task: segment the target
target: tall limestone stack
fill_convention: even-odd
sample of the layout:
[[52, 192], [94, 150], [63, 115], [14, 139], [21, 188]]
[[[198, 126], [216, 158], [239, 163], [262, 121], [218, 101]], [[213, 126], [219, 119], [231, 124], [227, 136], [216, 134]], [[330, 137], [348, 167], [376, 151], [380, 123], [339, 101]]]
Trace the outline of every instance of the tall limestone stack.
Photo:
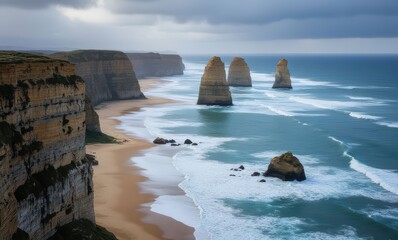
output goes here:
[[285, 59], [280, 59], [277, 65], [276, 73], [275, 77], [275, 81], [272, 88], [292, 88], [291, 82], [290, 73], [287, 67], [288, 63], [289, 62]]
[[63, 59], [76, 64], [76, 73], [83, 78], [86, 83], [86, 93], [90, 98], [94, 106], [104, 101], [115, 100], [140, 98], [144, 98], [144, 96], [140, 89], [140, 87], [131, 63], [128, 57], [123, 52], [117, 51], [95, 50], [81, 50], [77, 51], [56, 53], [49, 56], [56, 58]]
[[229, 86], [252, 87], [252, 81], [250, 73], [250, 70], [247, 64], [244, 59], [239, 57], [236, 57], [232, 59], [229, 69], [228, 78], [228, 82]]
[[204, 73], [201, 79], [198, 101], [197, 102], [198, 105], [218, 105], [223, 106], [232, 105], [232, 99], [228, 84], [227, 83], [224, 63], [221, 61], [220, 57], [215, 56], [208, 62], [205, 68]]
[[56, 60], [41, 56], [14, 52], [0, 52], [0, 208], [0, 238], [5, 240], [16, 239], [46, 239], [50, 237], [56, 232], [57, 228], [79, 219], [84, 219], [94, 225], [92, 166], [85, 158], [85, 85], [83, 80], [75, 74], [74, 65], [62, 60]]

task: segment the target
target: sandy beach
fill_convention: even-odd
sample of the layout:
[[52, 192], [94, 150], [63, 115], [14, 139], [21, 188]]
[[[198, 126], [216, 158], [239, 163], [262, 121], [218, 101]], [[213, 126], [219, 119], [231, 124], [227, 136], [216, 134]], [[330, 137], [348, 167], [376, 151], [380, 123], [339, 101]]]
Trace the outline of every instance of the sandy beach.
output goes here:
[[[151, 98], [140, 100], [129, 100], [110, 102], [101, 105], [97, 110], [100, 120], [101, 128], [103, 132], [116, 138], [124, 142], [120, 144], [95, 144], [86, 146], [86, 152], [95, 155], [99, 162], [99, 166], [94, 166], [94, 191], [95, 195], [94, 199], [95, 215], [97, 224], [105, 227], [116, 235], [119, 240], [140, 239], [150, 240], [155, 239], [194, 239], [193, 235], [194, 229], [183, 224], [173, 219], [156, 213], [150, 212], [142, 207], [143, 204], [153, 202], [155, 195], [144, 193], [138, 184], [146, 180], [145, 176], [140, 175], [140, 169], [136, 167], [131, 163], [130, 159], [135, 156], [139, 156], [142, 150], [154, 147], [153, 143], [131, 137], [116, 128], [119, 122], [111, 117], [120, 116], [127, 113], [138, 111], [143, 107], [171, 103], [171, 100], [167, 99], [149, 97]], [[156, 87], [162, 85], [162, 80], [155, 79], [140, 80], [140, 85], [143, 92], [152, 87]], [[150, 219], [151, 224], [145, 222]], [[143, 218], [146, 219], [144, 223]]]

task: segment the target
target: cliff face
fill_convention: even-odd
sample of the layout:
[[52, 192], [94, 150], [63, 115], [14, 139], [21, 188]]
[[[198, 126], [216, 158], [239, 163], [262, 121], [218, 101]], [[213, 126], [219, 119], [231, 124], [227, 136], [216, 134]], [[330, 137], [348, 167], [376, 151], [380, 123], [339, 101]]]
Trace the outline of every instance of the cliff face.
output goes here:
[[213, 57], [208, 63], [205, 68], [203, 76], [202, 76], [197, 104], [202, 105], [219, 105], [223, 106], [228, 105], [232, 105], [232, 99], [228, 84], [226, 79], [225, 66], [219, 57]]
[[0, 203], [0, 233], [1, 239], [21, 238], [16, 236], [24, 236], [28, 239], [46, 239], [53, 235], [58, 227], [82, 218], [94, 221], [93, 200], [92, 166], [85, 159], [85, 88], [84, 81], [75, 74], [73, 65], [65, 61], [12, 52], [0, 52], [0, 190], [1, 194]]
[[177, 75], [183, 75], [183, 71], [185, 70], [185, 67], [180, 56], [172, 54], [147, 53], [146, 53], [126, 53], [133, 65], [137, 78], [153, 77], [157, 77]]
[[228, 80], [228, 84], [231, 86], [252, 87], [252, 82], [250, 72], [250, 70], [244, 59], [239, 57], [235, 57], [231, 62], [229, 69]]
[[99, 118], [98, 114], [95, 111], [90, 98], [87, 94], [85, 97], [85, 103], [86, 121], [86, 129], [87, 131], [96, 132], [101, 132]]
[[56, 53], [49, 56], [62, 59], [72, 62], [76, 65], [76, 74], [82, 77], [86, 83], [86, 93], [91, 99], [94, 106], [104, 101], [115, 100], [139, 98], [144, 98], [144, 96], [140, 89], [140, 87], [131, 63], [128, 57], [124, 53], [117, 51], [91, 50], [81, 50], [72, 52]]
[[290, 73], [287, 67], [288, 63], [289, 62], [285, 59], [280, 59], [277, 65], [276, 73], [275, 77], [275, 81], [272, 88], [292, 88], [291, 82]]

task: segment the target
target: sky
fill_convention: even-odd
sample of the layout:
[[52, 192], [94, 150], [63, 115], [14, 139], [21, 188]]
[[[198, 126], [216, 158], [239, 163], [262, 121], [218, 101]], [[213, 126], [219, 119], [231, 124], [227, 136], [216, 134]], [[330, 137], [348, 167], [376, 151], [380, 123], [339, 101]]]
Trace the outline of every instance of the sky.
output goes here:
[[107, 49], [144, 52], [148, 51], [175, 52], [182, 54], [236, 54], [313, 53], [398, 53], [398, 0], [247, 0], [241, 1], [229, 0], [19, 0], [0, 0], [0, 48], [67, 50], [78, 49]]

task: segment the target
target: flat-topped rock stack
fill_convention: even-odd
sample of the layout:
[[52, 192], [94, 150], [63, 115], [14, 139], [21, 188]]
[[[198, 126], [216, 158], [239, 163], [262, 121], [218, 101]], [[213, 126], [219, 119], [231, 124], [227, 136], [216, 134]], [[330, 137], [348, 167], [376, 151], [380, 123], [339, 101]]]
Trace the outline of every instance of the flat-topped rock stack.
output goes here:
[[219, 57], [215, 56], [208, 62], [205, 68], [203, 76], [202, 76], [197, 104], [202, 105], [216, 105], [225, 106], [232, 105], [232, 99], [228, 84], [226, 79], [225, 66]]
[[247, 64], [244, 59], [239, 57], [236, 57], [232, 59], [229, 69], [228, 78], [228, 82], [229, 86], [250, 87], [252, 86], [252, 81], [250, 73], [250, 70]]
[[287, 66], [288, 65], [288, 61], [285, 59], [280, 59], [277, 65], [275, 77], [275, 81], [272, 88], [292, 88], [291, 82], [290, 73]]

